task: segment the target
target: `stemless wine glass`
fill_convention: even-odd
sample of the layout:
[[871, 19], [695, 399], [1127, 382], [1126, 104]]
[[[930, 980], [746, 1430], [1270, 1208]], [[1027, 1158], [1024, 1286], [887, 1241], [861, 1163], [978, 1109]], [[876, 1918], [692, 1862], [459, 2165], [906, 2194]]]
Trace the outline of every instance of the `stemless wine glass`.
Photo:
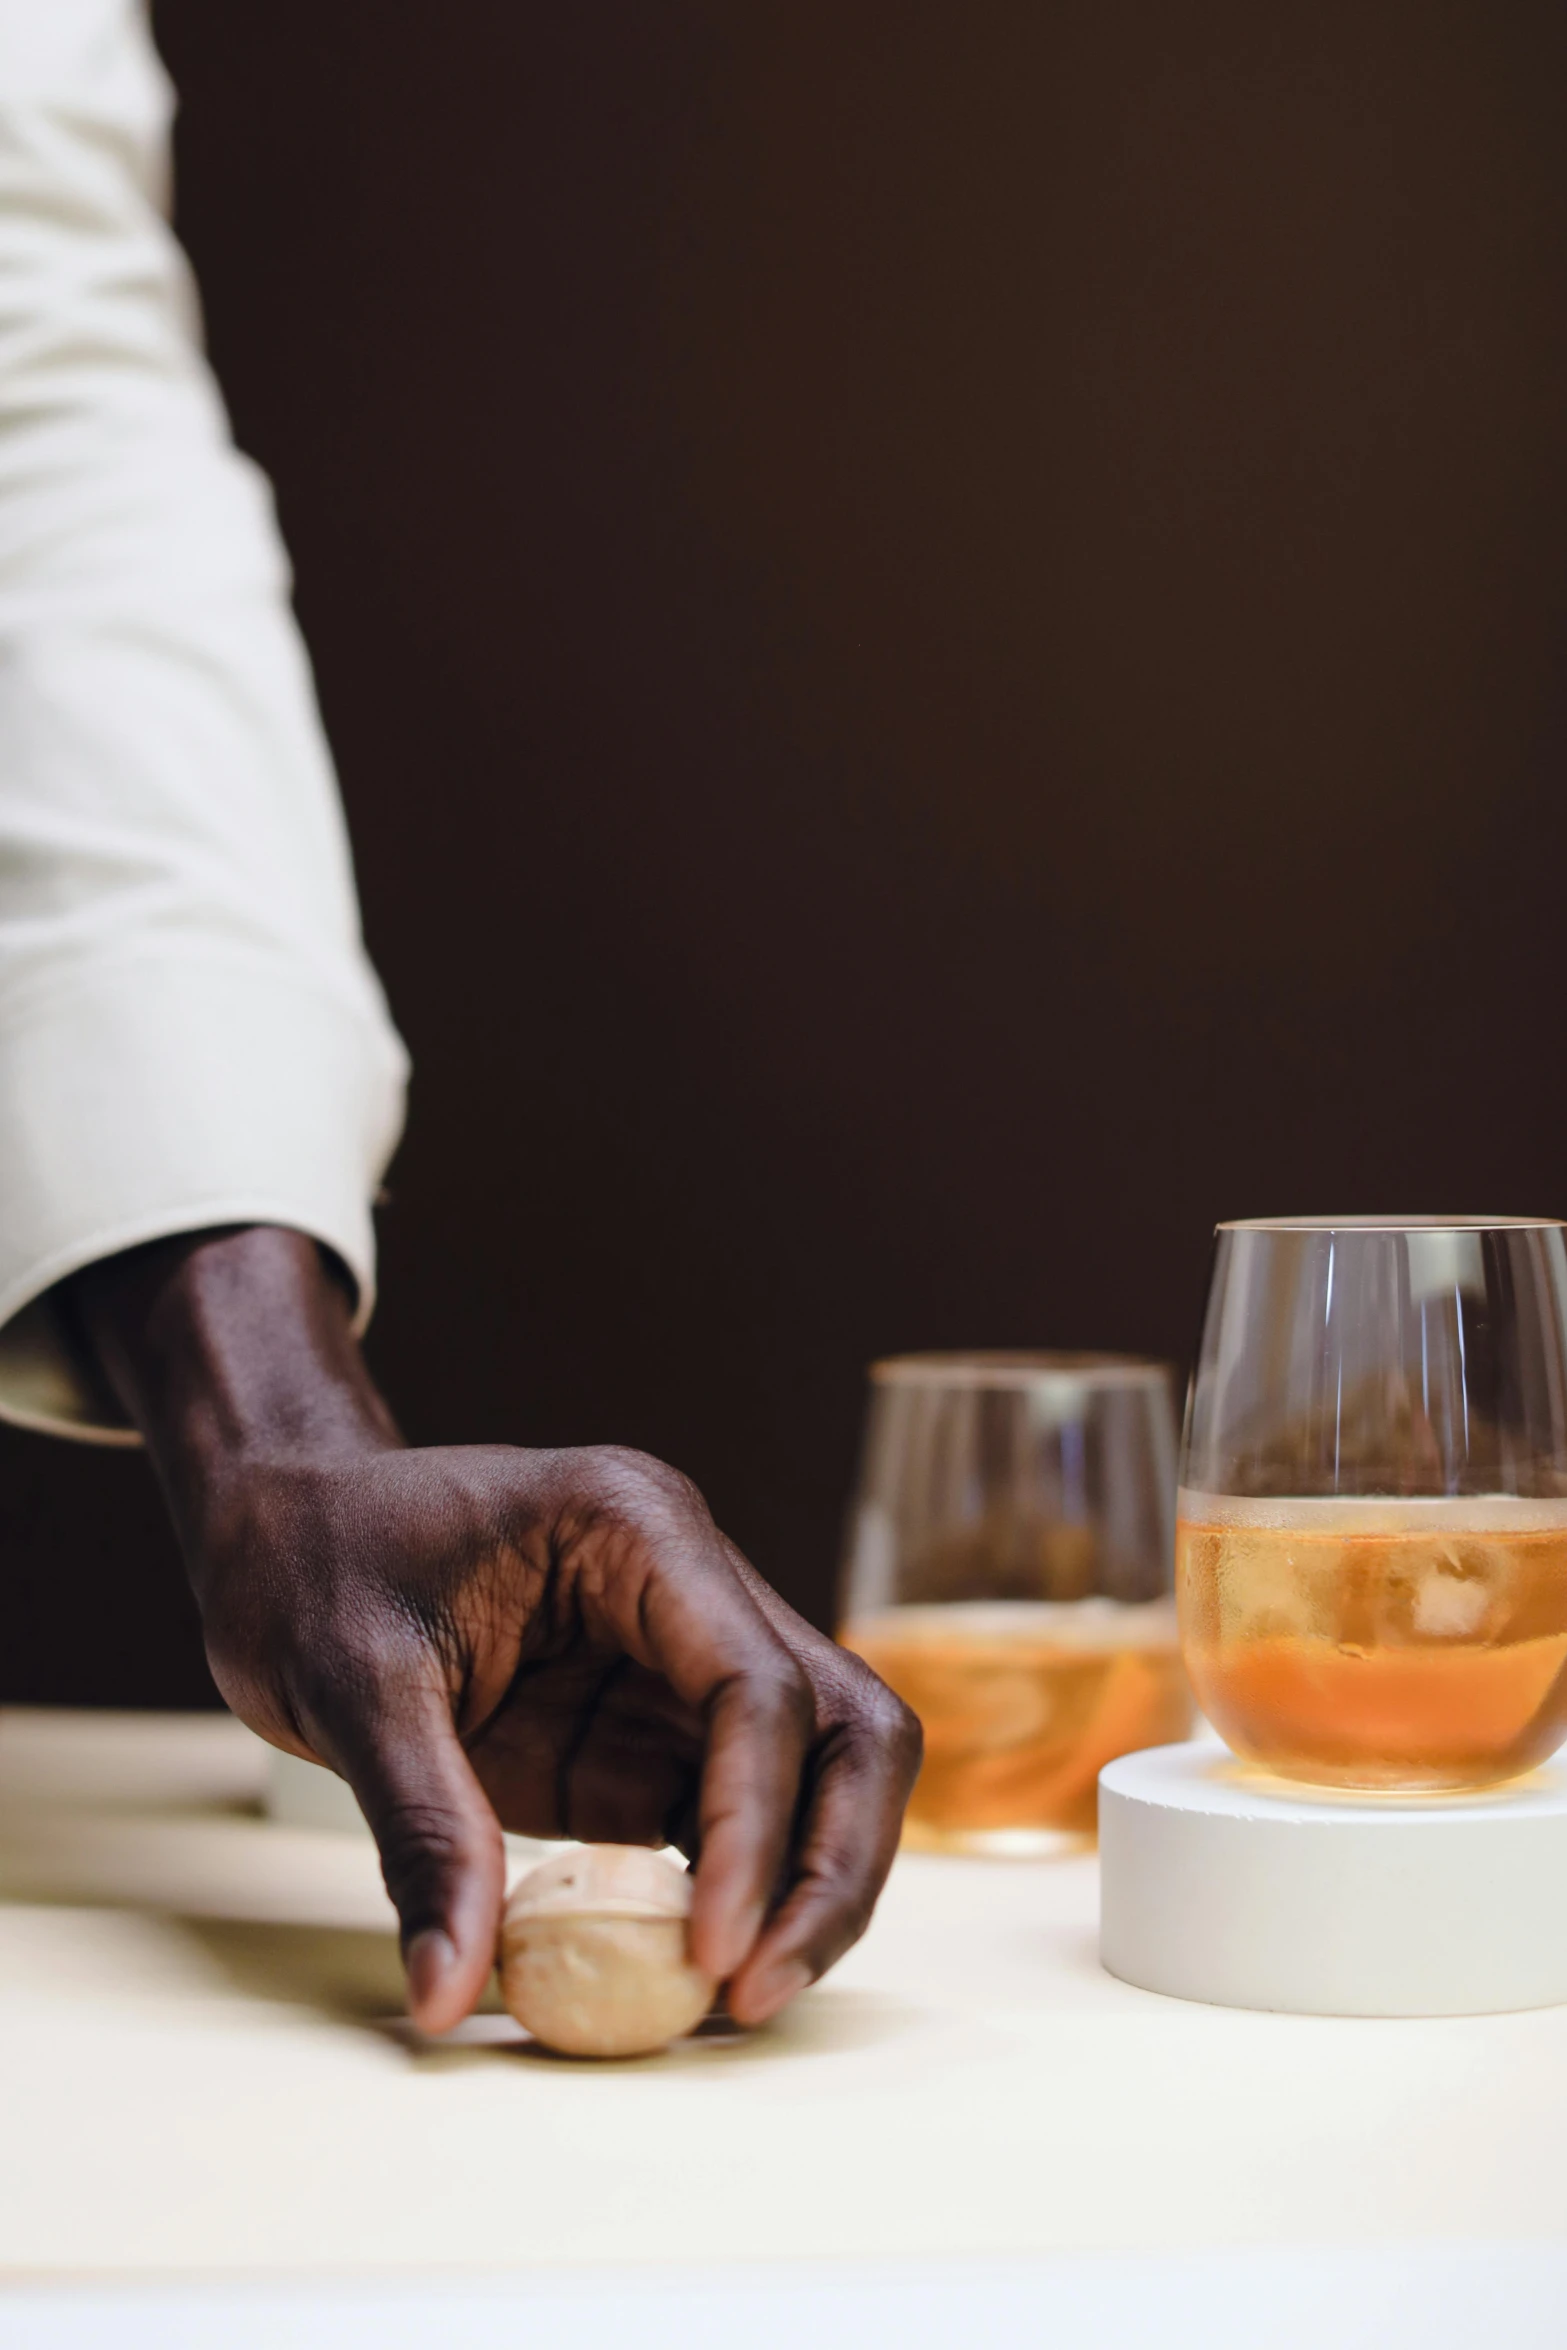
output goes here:
[[1094, 1827], [1098, 1769], [1119, 1753], [1184, 1737], [1191, 1719], [1171, 1595], [1176, 1435], [1166, 1366], [1103, 1355], [930, 1354], [891, 1359], [872, 1366], [869, 1414], [845, 1564], [841, 1634], [921, 1716], [926, 1760], [908, 1812], [906, 1840], [928, 1848], [1018, 1853], [1049, 1849]]
[[1444, 1218], [1279, 1218], [1221, 1225], [1183, 1445], [1176, 1576], [1183, 1652], [1199, 1704], [1237, 1754], [1290, 1778], [1351, 1788], [1410, 1791], [1483, 1787], [1529, 1770], [1567, 1736], [1567, 1246], [1557, 1221], [1476, 1216]]

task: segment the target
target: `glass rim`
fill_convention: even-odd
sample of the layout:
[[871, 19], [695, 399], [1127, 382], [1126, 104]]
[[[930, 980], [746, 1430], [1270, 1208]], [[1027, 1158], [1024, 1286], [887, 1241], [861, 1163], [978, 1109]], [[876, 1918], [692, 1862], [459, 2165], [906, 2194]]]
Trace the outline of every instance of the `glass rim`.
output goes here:
[[874, 1384], [1008, 1389], [1065, 1386], [1137, 1387], [1169, 1382], [1172, 1366], [1156, 1358], [1088, 1351], [965, 1350], [917, 1352], [878, 1358], [868, 1366], [868, 1376]]
[[1493, 1214], [1466, 1215], [1408, 1215], [1272, 1216], [1223, 1220], [1216, 1225], [1215, 1232], [1257, 1232], [1287, 1234], [1397, 1234], [1414, 1233], [1563, 1230], [1563, 1218]]

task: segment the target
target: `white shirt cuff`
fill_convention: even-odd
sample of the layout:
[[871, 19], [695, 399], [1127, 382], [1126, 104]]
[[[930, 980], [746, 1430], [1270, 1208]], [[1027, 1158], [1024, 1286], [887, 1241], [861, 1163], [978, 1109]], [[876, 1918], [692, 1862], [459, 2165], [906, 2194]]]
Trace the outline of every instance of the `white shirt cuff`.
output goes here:
[[0, 1419], [58, 1434], [129, 1444], [138, 1440], [81, 1381], [47, 1292], [72, 1272], [143, 1242], [187, 1231], [232, 1224], [277, 1224], [307, 1233], [337, 1253], [356, 1283], [358, 1328], [373, 1309], [375, 1264], [370, 1202], [400, 1130], [407, 1064], [393, 1033], [373, 1013], [264, 957], [226, 956], [210, 948], [144, 953], [117, 964], [94, 963], [69, 990], [9, 1006], [0, 1029], [0, 1093], [7, 1164], [0, 1182]]

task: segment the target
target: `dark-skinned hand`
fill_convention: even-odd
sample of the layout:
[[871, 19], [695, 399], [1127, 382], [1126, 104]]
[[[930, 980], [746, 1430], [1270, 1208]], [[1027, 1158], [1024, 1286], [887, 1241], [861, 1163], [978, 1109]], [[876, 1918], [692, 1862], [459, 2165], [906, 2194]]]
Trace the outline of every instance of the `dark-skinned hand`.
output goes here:
[[69, 1298], [90, 1356], [145, 1434], [182, 1538], [216, 1680], [233, 1711], [270, 1742], [332, 1766], [351, 1784], [375, 1835], [402, 1932], [412, 2015], [428, 2031], [449, 2029], [474, 2006], [493, 1963], [503, 1888], [502, 1827], [532, 1836], [679, 1846], [695, 1860], [692, 1949], [742, 2024], [760, 2023], [833, 1963], [864, 1929], [891, 1862], [920, 1749], [915, 1720], [867, 1667], [798, 1618], [723, 1536], [690, 1481], [648, 1456], [621, 1449], [405, 1448], [363, 1365], [342, 1291], [312, 1241], [271, 1227], [154, 1243], [78, 1275]]

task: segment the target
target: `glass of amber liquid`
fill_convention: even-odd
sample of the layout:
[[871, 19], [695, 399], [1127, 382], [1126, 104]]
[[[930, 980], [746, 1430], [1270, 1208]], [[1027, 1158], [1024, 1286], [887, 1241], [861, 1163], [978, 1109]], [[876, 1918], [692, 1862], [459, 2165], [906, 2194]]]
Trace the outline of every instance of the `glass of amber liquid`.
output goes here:
[[1340, 1218], [1269, 1219], [1221, 1225], [1183, 1447], [1177, 1533], [1177, 1592], [1183, 1653], [1199, 1705], [1239, 1757], [1290, 1779], [1349, 1789], [1411, 1792], [1476, 1789], [1526, 1773], [1567, 1738], [1567, 1248], [1561, 1223], [1524, 1218]]
[[1103, 1355], [937, 1354], [894, 1358], [873, 1365], [868, 1421], [844, 1567], [841, 1635], [918, 1713], [925, 1731], [925, 1761], [906, 1816], [905, 1842], [926, 1849], [1022, 1854], [1051, 1850], [1094, 1829], [1099, 1768], [1123, 1751], [1185, 1737], [1191, 1717], [1171, 1595], [1176, 1441], [1169, 1375], [1165, 1365]]

